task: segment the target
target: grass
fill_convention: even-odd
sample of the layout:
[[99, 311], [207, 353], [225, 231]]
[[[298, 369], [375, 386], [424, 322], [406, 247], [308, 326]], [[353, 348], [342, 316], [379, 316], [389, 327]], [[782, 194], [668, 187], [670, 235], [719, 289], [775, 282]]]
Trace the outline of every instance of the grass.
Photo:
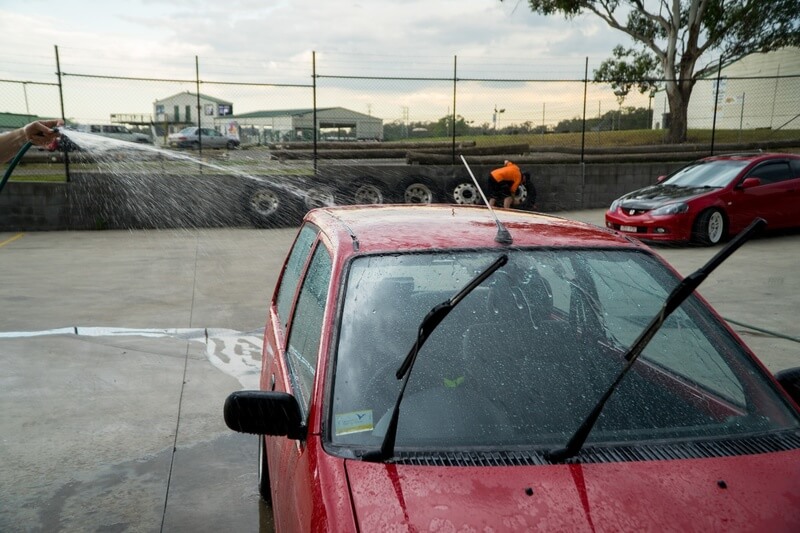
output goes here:
[[66, 182], [66, 176], [64, 172], [57, 174], [47, 174], [25, 175], [19, 175], [15, 173], [10, 176], [9, 182], [38, 182], [61, 183]]
[[[568, 147], [579, 148], [583, 141], [588, 148], [600, 147], [661, 145], [665, 144], [666, 130], [638, 130], [606, 131], [599, 132], [587, 131], [584, 138], [581, 132], [563, 133], [504, 135], [482, 135], [457, 137], [455, 141], [464, 140], [475, 141], [477, 147], [484, 147], [517, 144], [529, 144], [534, 151], [536, 147]], [[714, 144], [741, 143], [750, 143], [760, 141], [795, 140], [800, 144], [800, 130], [783, 130], [779, 131], [759, 130], [717, 130], [714, 136]], [[687, 135], [687, 144], [711, 144], [712, 130], [688, 130]], [[438, 137], [440, 138], [416, 139], [421, 142], [450, 142], [452, 138]]]
[[[533, 152], [538, 148], [580, 148], [582, 144], [587, 148], [609, 147], [656, 146], [664, 144], [666, 130], [589, 131], [583, 135], [579, 132], [565, 133], [502, 135], [482, 135], [457, 137], [456, 141], [474, 141], [477, 147], [528, 144]], [[262, 152], [267, 153], [267, 148], [252, 148], [244, 151], [252, 153], [253, 157], [239, 157], [227, 159], [204, 156], [208, 163], [220, 168], [257, 175], [279, 174], [300, 176], [313, 174], [313, 169], [308, 161], [285, 163], [256, 156]], [[713, 134], [715, 145], [728, 144], [793, 140], [798, 142], [793, 148], [780, 148], [785, 152], [800, 153], [800, 130], [718, 130]], [[10, 177], [10, 181], [21, 182], [49, 182], [60, 183], [66, 181], [63, 164], [50, 162], [34, 163], [23, 161]], [[189, 162], [183, 161], [156, 160], [137, 162], [134, 172], [153, 170], [175, 174], [197, 174], [197, 168]], [[711, 145], [712, 130], [688, 130], [687, 144]], [[112, 163], [103, 164], [74, 162], [70, 164], [71, 171], [86, 171], [101, 170]], [[421, 144], [437, 142], [451, 142], [453, 138], [440, 137], [421, 139], [407, 139], [402, 142], [414, 141]], [[376, 148], [391, 147], [392, 142], [374, 144]], [[215, 169], [211, 167], [207, 171], [212, 174]]]

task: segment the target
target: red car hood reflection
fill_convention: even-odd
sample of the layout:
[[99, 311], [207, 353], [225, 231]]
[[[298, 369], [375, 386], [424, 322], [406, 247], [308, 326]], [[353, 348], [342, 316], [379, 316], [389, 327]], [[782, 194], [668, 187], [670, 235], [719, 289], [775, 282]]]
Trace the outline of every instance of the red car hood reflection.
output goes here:
[[516, 531], [539, 530], [575, 531], [664, 530], [697, 531], [800, 531], [800, 450], [768, 454], [721, 458], [580, 465], [471, 467], [405, 466], [346, 461], [355, 514], [361, 531]]
[[708, 187], [688, 187], [659, 184], [650, 186], [626, 194], [619, 199], [620, 206], [624, 208], [645, 209], [654, 209], [670, 203], [681, 201], [687, 201], [703, 194], [720, 191], [720, 188]]

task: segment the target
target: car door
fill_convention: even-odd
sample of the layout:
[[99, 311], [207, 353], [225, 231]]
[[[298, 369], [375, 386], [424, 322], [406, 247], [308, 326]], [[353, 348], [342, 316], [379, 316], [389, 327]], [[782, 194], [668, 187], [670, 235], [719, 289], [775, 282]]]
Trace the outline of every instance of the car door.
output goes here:
[[221, 140], [222, 138], [220, 134], [216, 130], [209, 128], [202, 128], [202, 141], [203, 147], [212, 148], [218, 148], [222, 146]]
[[[767, 220], [769, 228], [777, 228], [789, 226], [793, 218], [797, 218], [800, 178], [794, 176], [790, 167], [788, 160], [770, 160], [756, 165], [745, 174], [735, 190], [736, 209], [730, 213], [732, 231], [737, 232], [744, 228], [756, 217], [762, 217]], [[758, 185], [751, 185], [747, 178], [758, 178]]]
[[[289, 321], [286, 347], [279, 362], [282, 378], [276, 385], [276, 390], [282, 388], [297, 399], [306, 423], [313, 407], [312, 403], [326, 302], [331, 279], [332, 261], [329, 250], [318, 240], [305, 270]], [[314, 461], [309, 458], [309, 449], [304, 441], [277, 438], [270, 440], [269, 453], [271, 480], [278, 483], [273, 488], [273, 506], [277, 529], [298, 530], [308, 530], [313, 511]]]

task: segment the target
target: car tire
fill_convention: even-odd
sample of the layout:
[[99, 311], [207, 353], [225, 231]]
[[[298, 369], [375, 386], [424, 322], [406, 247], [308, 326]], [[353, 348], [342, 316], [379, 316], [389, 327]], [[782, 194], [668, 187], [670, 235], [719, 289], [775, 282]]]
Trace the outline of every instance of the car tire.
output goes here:
[[532, 202], [533, 199], [526, 184], [520, 184], [514, 196], [513, 206], [518, 209], [526, 210], [532, 207], [533, 203]]
[[227, 142], [226, 146], [228, 150], [232, 150], [236, 148], [237, 147], [237, 143], [234, 141], [231, 140]]
[[304, 213], [300, 207], [301, 203], [290, 193], [279, 188], [256, 184], [246, 188], [242, 201], [246, 215], [255, 228], [272, 228], [285, 227], [298, 224]]
[[383, 188], [378, 183], [371, 181], [366, 181], [362, 183], [350, 186], [345, 194], [349, 202], [355, 205], [375, 205], [387, 203], [387, 195]]
[[722, 241], [727, 235], [727, 221], [722, 210], [712, 208], [702, 212], [695, 221], [692, 233], [692, 240], [697, 243], [706, 246], [716, 245]]
[[258, 491], [262, 499], [267, 503], [271, 503], [272, 499], [271, 494], [270, 481], [267, 456], [266, 447], [264, 436], [258, 436], [259, 441], [258, 464]]
[[409, 204], [431, 204], [437, 202], [437, 196], [435, 188], [430, 181], [422, 178], [415, 178], [404, 185], [403, 189], [403, 202]]
[[304, 205], [307, 211], [316, 208], [336, 205], [336, 199], [335, 194], [332, 190], [322, 187], [311, 187], [305, 192], [304, 199]]
[[483, 203], [480, 193], [475, 184], [472, 180], [462, 178], [451, 181], [448, 187], [448, 200], [455, 204], [464, 205], [473, 205]]

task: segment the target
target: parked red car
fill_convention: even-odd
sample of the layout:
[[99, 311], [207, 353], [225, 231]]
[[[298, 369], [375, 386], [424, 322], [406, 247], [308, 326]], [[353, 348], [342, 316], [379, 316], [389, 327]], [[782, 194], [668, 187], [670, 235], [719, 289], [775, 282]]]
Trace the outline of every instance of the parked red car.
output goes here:
[[640, 239], [652, 241], [691, 241], [706, 245], [712, 245], [738, 233], [757, 217], [767, 219], [769, 229], [800, 227], [800, 155], [775, 153], [752, 153], [714, 156], [699, 160], [665, 177], [659, 178], [659, 183], [629, 193], [614, 201], [605, 215], [607, 227], [618, 230]]
[[[669, 295], [687, 282], [644, 244], [608, 230], [573, 221], [521, 211], [501, 210], [495, 222], [486, 208], [475, 206], [383, 206], [324, 207], [307, 213], [276, 286], [265, 329], [260, 391], [236, 391], [227, 398], [224, 411], [229, 428], [259, 435], [259, 491], [271, 503], [278, 531], [578, 531], [709, 530], [800, 531], [800, 369], [785, 370], [777, 381], [701, 297], [692, 292], [671, 314], [663, 311]], [[594, 410], [600, 414], [592, 425], [585, 423]], [[653, 317], [668, 317], [659, 330]], [[642, 334], [656, 326], [651, 342]]]

